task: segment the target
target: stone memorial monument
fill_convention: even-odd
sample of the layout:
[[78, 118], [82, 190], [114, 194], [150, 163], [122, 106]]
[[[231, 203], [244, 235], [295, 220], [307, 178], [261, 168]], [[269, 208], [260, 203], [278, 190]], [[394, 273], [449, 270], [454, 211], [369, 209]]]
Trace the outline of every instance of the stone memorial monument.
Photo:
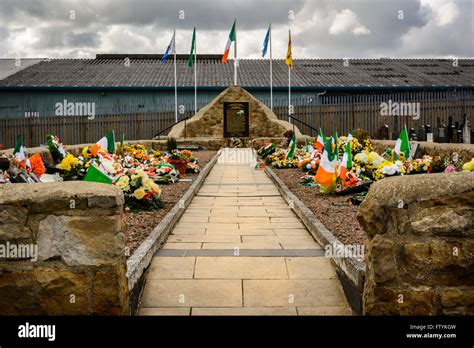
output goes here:
[[285, 132], [291, 130], [295, 131], [297, 139], [300, 143], [304, 143], [304, 138], [296, 126], [288, 122], [279, 119], [267, 106], [241, 87], [228, 87], [213, 100], [185, 122], [178, 123], [169, 132], [168, 136], [176, 139], [178, 144], [195, 145], [205, 148], [214, 149], [228, 146], [230, 138], [239, 139], [247, 147], [257, 147], [267, 142], [274, 142], [279, 143], [286, 139]]

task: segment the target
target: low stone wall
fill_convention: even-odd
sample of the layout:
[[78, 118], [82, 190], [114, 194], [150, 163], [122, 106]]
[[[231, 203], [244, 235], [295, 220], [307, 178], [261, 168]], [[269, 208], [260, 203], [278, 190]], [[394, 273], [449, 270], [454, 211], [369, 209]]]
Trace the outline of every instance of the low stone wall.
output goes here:
[[[27, 148], [27, 155], [32, 155], [38, 153], [42, 156], [43, 159], [50, 163], [53, 163], [53, 159], [49, 150], [48, 146], [41, 146], [37, 147]], [[77, 156], [81, 154], [84, 147], [89, 147], [94, 144], [77, 144], [75, 145], [65, 145], [66, 150], [71, 153]], [[124, 144], [140, 144], [144, 145], [148, 148], [159, 149], [159, 145], [155, 141], [149, 140], [138, 140], [134, 141], [125, 141]], [[0, 151], [8, 155], [13, 155], [13, 148]]]
[[[125, 241], [124, 232], [126, 227], [123, 212], [124, 197], [121, 191], [110, 185], [85, 182], [63, 182], [59, 183], [18, 184], [0, 185], [0, 251], [4, 252], [0, 256], [0, 314], [5, 315], [119, 315], [129, 314], [126, 262], [124, 254]], [[17, 250], [21, 247], [25, 253], [21, 255], [13, 255], [13, 250]]]
[[366, 275], [363, 299], [363, 313], [370, 315], [474, 315], [474, 173], [468, 172], [447, 174], [428, 174], [388, 178], [373, 184], [358, 212], [358, 219], [368, 236], [366, 247]]
[[[474, 144], [452, 143], [443, 143], [421, 142], [416, 142], [418, 145], [416, 156], [420, 157], [424, 155], [428, 155], [432, 156], [437, 155], [443, 156], [450, 159], [452, 162], [454, 154], [457, 154], [458, 160], [461, 164], [470, 161], [474, 156]], [[374, 150], [379, 153], [383, 153], [387, 148], [394, 148], [395, 144], [395, 140], [371, 140], [374, 146]]]

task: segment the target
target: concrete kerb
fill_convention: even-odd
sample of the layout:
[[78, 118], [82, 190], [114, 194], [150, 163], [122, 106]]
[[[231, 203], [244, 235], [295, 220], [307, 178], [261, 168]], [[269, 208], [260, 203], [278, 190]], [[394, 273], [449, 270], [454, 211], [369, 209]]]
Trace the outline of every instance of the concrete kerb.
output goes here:
[[[312, 211], [293, 194], [283, 182], [274, 172], [270, 167], [266, 166], [265, 172], [275, 184], [284, 199], [295, 213], [301, 220], [318, 243], [323, 247], [329, 245], [342, 244], [316, 217]], [[364, 286], [365, 274], [365, 263], [358, 259], [351, 257], [338, 257], [330, 256], [331, 260], [336, 268], [338, 274], [348, 301], [355, 313], [362, 314], [362, 295]]]
[[[153, 258], [154, 254], [165, 241], [176, 223], [182, 215], [202, 185], [205, 179], [216, 162], [221, 152], [220, 150], [202, 170], [197, 178], [178, 203], [174, 206], [157, 226], [153, 230], [149, 236], [144, 240], [127, 261], [127, 277], [131, 300], [132, 313], [134, 313], [141, 289], [142, 279]], [[134, 301], [132, 297], [136, 298]]]

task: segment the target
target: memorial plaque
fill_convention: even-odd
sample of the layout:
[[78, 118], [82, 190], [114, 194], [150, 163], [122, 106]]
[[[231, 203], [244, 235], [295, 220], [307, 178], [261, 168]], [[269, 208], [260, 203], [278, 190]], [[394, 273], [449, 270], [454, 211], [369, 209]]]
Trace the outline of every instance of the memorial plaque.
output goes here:
[[229, 137], [244, 138], [249, 137], [249, 102], [224, 102], [224, 137]]

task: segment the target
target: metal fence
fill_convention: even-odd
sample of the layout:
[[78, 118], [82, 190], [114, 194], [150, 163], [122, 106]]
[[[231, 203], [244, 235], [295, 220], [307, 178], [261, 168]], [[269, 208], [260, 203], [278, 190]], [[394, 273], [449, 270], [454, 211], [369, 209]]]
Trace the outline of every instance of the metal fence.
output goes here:
[[[314, 97], [298, 97], [291, 99], [294, 106], [294, 117], [316, 129], [321, 127], [325, 134], [332, 134], [335, 130], [340, 134], [346, 134], [351, 130], [358, 128], [367, 130], [371, 137], [376, 138], [378, 129], [386, 123], [391, 131], [398, 132], [405, 124], [410, 128], [418, 128], [424, 125], [435, 127], [447, 124], [450, 116], [455, 121], [462, 122], [464, 115], [473, 120], [474, 100], [472, 90], [462, 90], [456, 92], [452, 91], [373, 94], [322, 95], [317, 101]], [[33, 116], [22, 118], [0, 118], [0, 143], [5, 148], [15, 147], [17, 135], [22, 135], [25, 146], [30, 147], [38, 146], [44, 142], [47, 134], [58, 135], [64, 144], [75, 144], [95, 142], [113, 128], [117, 135], [123, 132], [126, 140], [151, 139], [159, 132], [172, 125], [175, 120], [174, 109], [168, 104], [158, 108], [159, 112], [96, 115], [93, 120], [85, 116], [63, 116], [37, 117]], [[390, 101], [397, 102], [411, 102], [420, 103], [420, 112], [418, 120], [411, 116], [380, 116], [380, 103]], [[280, 120], [288, 120], [288, 99], [280, 98], [273, 101], [274, 111]], [[179, 119], [193, 115], [194, 104], [184, 105], [185, 112], [179, 114]], [[314, 136], [315, 130], [295, 121], [302, 133]], [[270, 104], [269, 100], [263, 99], [263, 103]], [[204, 107], [204, 103], [199, 103], [198, 108]]]
[[[340, 134], [346, 134], [351, 130], [359, 128], [367, 131], [372, 138], [377, 138], [379, 129], [386, 124], [391, 132], [398, 132], [404, 127], [418, 129], [426, 125], [433, 127], [440, 127], [448, 124], [450, 116], [453, 122], [463, 123], [465, 114], [471, 121], [471, 125], [474, 118], [474, 94], [472, 90], [464, 90], [460, 91], [439, 91], [404, 93], [370, 94], [336, 95], [327, 95], [321, 96], [319, 102], [309, 98], [300, 98], [292, 100], [294, 107], [294, 117], [315, 128], [321, 128], [325, 134], [332, 134], [336, 131]], [[417, 118], [412, 115], [402, 116], [381, 116], [381, 103], [386, 103], [390, 100], [399, 103], [419, 103], [419, 117]], [[288, 99], [273, 100], [275, 114], [282, 120], [288, 120]], [[294, 122], [303, 134], [316, 135], [314, 130], [300, 123]], [[269, 106], [269, 100], [263, 100]]]

